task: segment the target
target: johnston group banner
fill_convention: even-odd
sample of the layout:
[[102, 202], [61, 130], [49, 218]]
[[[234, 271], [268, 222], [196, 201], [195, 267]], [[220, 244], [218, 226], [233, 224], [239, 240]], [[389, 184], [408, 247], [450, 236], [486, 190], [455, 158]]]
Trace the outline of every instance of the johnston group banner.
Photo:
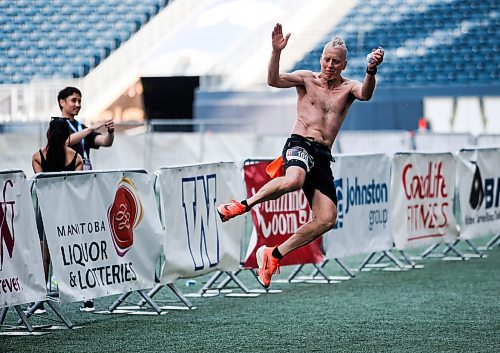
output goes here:
[[490, 149], [473, 149], [461, 150], [457, 156], [457, 180], [460, 209], [459, 226], [460, 224], [460, 238], [465, 239], [469, 239], [480, 236], [490, 235], [494, 236], [500, 233], [500, 149], [496, 148]]
[[445, 242], [453, 242], [457, 237], [458, 232], [453, 211], [453, 201], [455, 189], [455, 161], [452, 153], [398, 153], [393, 157], [392, 166], [390, 216], [393, 238], [397, 249], [404, 249], [421, 245], [427, 245]]
[[338, 199], [337, 210], [337, 221], [333, 230], [324, 235], [324, 243], [326, 255], [330, 259], [391, 249], [393, 245], [389, 222], [390, 178], [390, 158], [383, 154], [374, 154], [372, 155], [345, 155], [335, 156], [336, 162], [332, 164], [335, 180], [334, 182]]
[[156, 172], [157, 176], [157, 188], [159, 192], [162, 218], [165, 229], [164, 242], [165, 263], [162, 270], [161, 283], [167, 283], [179, 278], [187, 278], [199, 276], [216, 270], [233, 271], [238, 269], [240, 262], [240, 253], [241, 241], [244, 230], [244, 216], [236, 217], [223, 224], [216, 210], [218, 204], [227, 202], [232, 199], [239, 200], [242, 196], [242, 181], [241, 172], [234, 163], [223, 162], [217, 163], [167, 168], [163, 168]]
[[154, 287], [154, 271], [161, 252], [161, 237], [162, 229], [154, 193], [154, 176], [138, 171], [111, 171], [109, 172], [84, 172], [61, 175], [55, 173], [39, 174], [35, 176], [35, 189], [39, 203], [55, 276], [58, 281], [61, 302], [71, 302]]
[[46, 289], [40, 243], [37, 231], [33, 205], [27, 181], [25, 175], [22, 171], [0, 171], [0, 308], [43, 300], [46, 294]]
[[[247, 251], [244, 266], [250, 268], [257, 268], [256, 251], [261, 245], [272, 246], [276, 246], [287, 240], [298, 228], [308, 222], [312, 219], [312, 214], [306, 197], [302, 190], [286, 194], [275, 200], [266, 201], [253, 207], [251, 211], [252, 219], [254, 226]], [[282, 259], [281, 266], [290, 265], [312, 263], [319, 263], [323, 261], [323, 254], [321, 248], [321, 236], [316, 240], [305, 246], [295, 250]], [[254, 194], [266, 183], [271, 180], [264, 170], [270, 161], [262, 161], [254, 163], [249, 161], [244, 167], [244, 175], [248, 198]]]

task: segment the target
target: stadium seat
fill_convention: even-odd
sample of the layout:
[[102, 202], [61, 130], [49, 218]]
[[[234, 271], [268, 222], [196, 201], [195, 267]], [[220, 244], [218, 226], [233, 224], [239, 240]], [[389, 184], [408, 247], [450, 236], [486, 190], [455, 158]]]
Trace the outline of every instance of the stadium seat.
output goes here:
[[[33, 77], [71, 77], [78, 78], [87, 74], [90, 70], [101, 62], [168, 4], [168, 0], [146, 0], [142, 1], [130, 0], [90, 0], [76, 3], [63, 0], [18, 0], [14, 2], [0, 2], [0, 67], [5, 66], [1, 63], [8, 61], [9, 65], [7, 72], [3, 71], [0, 75], [0, 83], [28, 83]], [[43, 69], [38, 72], [33, 72], [33, 68], [37, 68], [40, 63], [44, 63]], [[77, 35], [79, 39], [78, 44], [70, 37]], [[62, 56], [64, 61], [52, 60]], [[27, 66], [27, 61], [33, 64]]]
[[[497, 63], [500, 46], [500, 37], [498, 33], [500, 25], [500, 14], [498, 8], [498, 1], [458, 0], [437, 1], [429, 0], [406, 0], [378, 1], [360, 0], [353, 8], [314, 49], [295, 65], [293, 69], [303, 69], [318, 70], [317, 60], [324, 44], [333, 34], [342, 33], [348, 47], [350, 59], [348, 72], [351, 78], [362, 80], [364, 73], [363, 64], [356, 64], [352, 58], [362, 57], [374, 46], [381, 44], [390, 53], [403, 52], [411, 53], [409, 57], [400, 57], [398, 61], [405, 65], [399, 65], [387, 57], [384, 64], [384, 80], [380, 80], [381, 84], [394, 85], [410, 85], [417, 81], [422, 83], [437, 82], [445, 84], [492, 83], [499, 74], [500, 68], [489, 67], [490, 63]], [[424, 64], [418, 71], [422, 75], [415, 75], [415, 66], [418, 62]], [[416, 57], [413, 53], [419, 50], [426, 55]], [[364, 40], [360, 45], [357, 40], [361, 33]], [[377, 6], [377, 15], [370, 10]]]

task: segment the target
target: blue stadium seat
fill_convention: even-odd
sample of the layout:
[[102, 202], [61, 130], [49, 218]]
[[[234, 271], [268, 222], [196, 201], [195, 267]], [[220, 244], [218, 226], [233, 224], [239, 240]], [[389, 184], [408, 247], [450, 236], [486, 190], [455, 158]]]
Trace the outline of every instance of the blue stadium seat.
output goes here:
[[[387, 53], [384, 68], [384, 80], [378, 80], [384, 84], [409, 85], [416, 83], [429, 84], [436, 82], [443, 84], [463, 84], [480, 82], [492, 82], [498, 78], [500, 69], [491, 67], [489, 63], [498, 63], [498, 56], [500, 49], [500, 14], [498, 8], [499, 0], [448, 0], [444, 1], [422, 0], [397, 0], [389, 1], [359, 0], [354, 7], [311, 52], [295, 65], [293, 69], [303, 69], [318, 70], [318, 58], [325, 42], [329, 40], [333, 34], [342, 33], [348, 47], [350, 59], [349, 69], [345, 72], [352, 78], [362, 80], [364, 73], [363, 65], [354, 64], [352, 58], [362, 57], [374, 46], [382, 43]], [[425, 48], [426, 52], [424, 56], [397, 57], [395, 51], [399, 48], [403, 48], [412, 53]], [[361, 33], [364, 39], [363, 43], [357, 43]], [[418, 70], [414, 69], [417, 63], [423, 64]], [[397, 65], [398, 60], [405, 65]], [[377, 8], [376, 14], [371, 10]]]
[[[78, 78], [87, 74], [90, 70], [101, 62], [168, 4], [168, 0], [89, 0], [78, 2], [69, 2], [65, 0], [17, 0], [12, 2], [0, 1], [0, 79], [0, 83], [28, 83], [32, 78], [45, 77], [71, 77]], [[79, 37], [76, 43], [74, 37]]]

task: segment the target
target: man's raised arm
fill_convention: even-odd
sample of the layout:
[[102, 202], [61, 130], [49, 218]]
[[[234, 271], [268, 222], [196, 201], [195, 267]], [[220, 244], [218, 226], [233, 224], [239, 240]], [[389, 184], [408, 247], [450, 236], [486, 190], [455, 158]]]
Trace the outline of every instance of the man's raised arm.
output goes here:
[[304, 82], [300, 75], [294, 73], [286, 74], [279, 74], [279, 65], [281, 52], [285, 47], [291, 34], [289, 32], [284, 38], [282, 30], [282, 25], [278, 23], [275, 26], [272, 33], [272, 53], [268, 68], [268, 75], [267, 82], [269, 86], [280, 88], [288, 88], [296, 86]]
[[368, 63], [366, 71], [365, 78], [362, 84], [360, 86], [359, 84], [354, 86], [352, 92], [355, 97], [359, 100], [366, 101], [370, 100], [373, 94], [375, 88], [376, 82], [375, 76], [377, 72], [377, 67], [382, 63], [384, 55], [384, 51], [380, 48], [381, 49], [374, 49], [371, 54], [372, 62]]

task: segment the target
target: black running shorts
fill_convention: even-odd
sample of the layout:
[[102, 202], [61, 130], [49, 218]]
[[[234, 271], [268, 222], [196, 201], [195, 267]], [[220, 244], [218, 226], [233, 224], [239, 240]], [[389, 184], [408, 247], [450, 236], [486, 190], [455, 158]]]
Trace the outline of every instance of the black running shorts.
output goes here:
[[315, 189], [328, 197], [337, 205], [337, 200], [333, 174], [330, 165], [333, 159], [329, 148], [316, 142], [310, 140], [300, 135], [293, 134], [287, 140], [283, 149], [282, 155], [286, 169], [291, 166], [298, 166], [302, 168], [306, 171], [306, 176], [304, 184], [302, 188], [308, 200], [310, 206], [312, 206], [312, 201]]

